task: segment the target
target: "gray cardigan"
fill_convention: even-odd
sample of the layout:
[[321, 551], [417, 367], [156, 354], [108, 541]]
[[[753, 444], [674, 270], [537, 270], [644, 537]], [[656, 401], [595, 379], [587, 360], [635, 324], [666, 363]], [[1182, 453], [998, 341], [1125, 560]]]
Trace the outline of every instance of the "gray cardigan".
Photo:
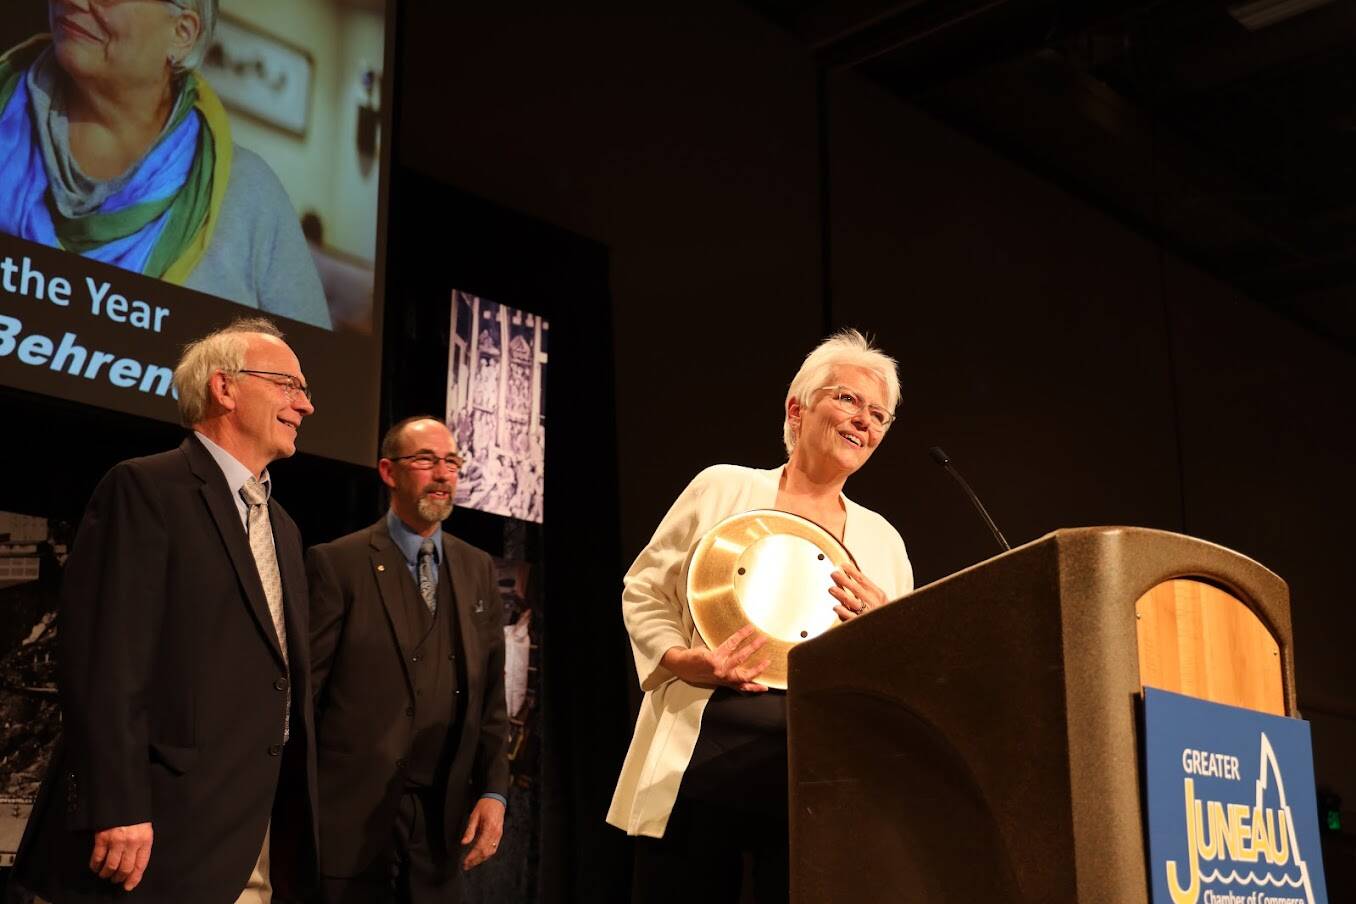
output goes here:
[[227, 190], [214, 233], [202, 259], [190, 274], [185, 286], [267, 313], [329, 329], [333, 328], [322, 285], [295, 211], [278, 177], [257, 154], [235, 145]]

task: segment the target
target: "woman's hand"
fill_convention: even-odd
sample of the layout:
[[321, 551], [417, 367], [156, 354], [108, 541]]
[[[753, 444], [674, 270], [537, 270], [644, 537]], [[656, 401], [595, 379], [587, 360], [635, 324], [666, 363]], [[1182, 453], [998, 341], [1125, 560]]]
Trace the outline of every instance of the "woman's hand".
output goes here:
[[757, 634], [754, 624], [747, 624], [714, 650], [703, 647], [690, 648], [674, 647], [668, 650], [661, 659], [661, 664], [682, 680], [690, 684], [708, 687], [725, 686], [747, 693], [759, 693], [767, 691], [767, 687], [753, 680], [769, 666], [770, 659], [765, 658], [753, 664], [748, 661], [767, 641], [766, 635]]
[[835, 585], [829, 588], [829, 593], [839, 602], [833, 609], [843, 622], [857, 617], [869, 610], [888, 603], [884, 591], [867, 578], [855, 565], [847, 561], [840, 570], [836, 570], [831, 574]]

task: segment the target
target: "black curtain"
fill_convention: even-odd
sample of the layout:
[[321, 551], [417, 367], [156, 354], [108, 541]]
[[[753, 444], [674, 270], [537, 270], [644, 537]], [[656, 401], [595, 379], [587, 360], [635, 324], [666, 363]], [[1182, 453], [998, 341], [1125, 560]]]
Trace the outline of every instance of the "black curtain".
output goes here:
[[[635, 683], [619, 608], [622, 566], [619, 535], [615, 413], [607, 251], [603, 246], [495, 206], [398, 166], [394, 174], [389, 232], [382, 427], [412, 413], [443, 411], [447, 374], [451, 293], [455, 289], [543, 316], [549, 323], [549, 361], [547, 366], [544, 525], [529, 526], [527, 547], [540, 553], [545, 621], [541, 677], [543, 717], [543, 819], [539, 882], [542, 902], [621, 902], [629, 897], [630, 841], [602, 821], [634, 721], [628, 693]], [[449, 526], [454, 533], [497, 555], [503, 550], [504, 518], [460, 509]]]

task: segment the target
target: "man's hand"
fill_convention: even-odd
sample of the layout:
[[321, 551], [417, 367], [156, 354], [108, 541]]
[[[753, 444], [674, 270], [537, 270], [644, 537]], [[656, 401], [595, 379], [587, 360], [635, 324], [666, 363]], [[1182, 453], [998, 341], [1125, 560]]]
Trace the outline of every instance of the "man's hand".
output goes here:
[[763, 693], [769, 689], [753, 680], [771, 663], [767, 658], [750, 664], [750, 659], [767, 641], [767, 635], [755, 635], [756, 629], [753, 624], [747, 624], [714, 650], [698, 647], [689, 649], [675, 647], [667, 651], [661, 659], [661, 664], [687, 683], [699, 686], [726, 686], [745, 693]]
[[130, 892], [140, 883], [149, 861], [153, 840], [152, 823], [146, 822], [129, 826], [114, 827], [98, 831], [94, 835], [90, 869], [101, 878], [120, 884], [124, 890]]
[[463, 860], [463, 870], [469, 870], [481, 864], [496, 853], [502, 834], [505, 808], [504, 804], [497, 799], [486, 797], [477, 802], [470, 815], [460, 843], [464, 846], [471, 845]]

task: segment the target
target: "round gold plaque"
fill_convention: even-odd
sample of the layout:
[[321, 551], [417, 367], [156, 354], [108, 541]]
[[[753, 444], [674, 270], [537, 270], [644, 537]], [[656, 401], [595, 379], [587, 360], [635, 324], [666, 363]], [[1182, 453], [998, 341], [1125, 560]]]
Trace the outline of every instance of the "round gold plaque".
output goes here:
[[751, 661], [770, 660], [768, 667], [754, 680], [771, 688], [786, 689], [789, 651], [796, 643], [818, 636], [841, 622], [833, 609], [837, 602], [827, 591], [834, 584], [830, 573], [855, 559], [835, 537], [813, 521], [785, 512], [773, 510], [755, 510], [728, 517], [709, 530], [695, 546], [688, 565], [687, 598], [697, 631], [712, 650], [750, 622], [769, 639]]

